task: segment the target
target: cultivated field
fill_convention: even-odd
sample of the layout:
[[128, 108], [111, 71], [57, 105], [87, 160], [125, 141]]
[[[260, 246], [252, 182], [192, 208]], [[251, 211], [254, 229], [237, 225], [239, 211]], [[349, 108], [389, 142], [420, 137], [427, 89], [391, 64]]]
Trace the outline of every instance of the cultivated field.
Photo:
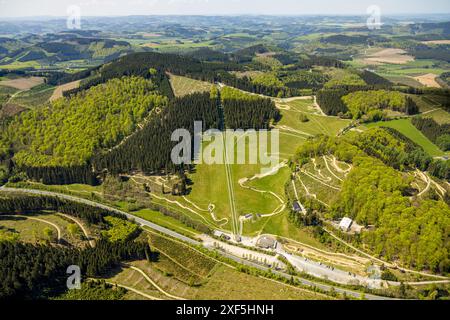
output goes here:
[[422, 43], [426, 44], [439, 45], [446, 44], [450, 44], [450, 40], [434, 40], [430, 41], [423, 41]]
[[364, 62], [367, 64], [385, 64], [383, 63], [392, 64], [405, 64], [409, 62], [414, 61], [414, 57], [407, 54], [407, 52], [401, 49], [387, 48], [389, 49], [383, 49], [377, 52], [371, 54], [362, 60]]
[[28, 90], [40, 84], [44, 83], [44, 78], [40, 77], [29, 77], [27, 78], [20, 78], [0, 81], [0, 85], [11, 87], [20, 90]]
[[441, 88], [441, 85], [436, 81], [437, 75], [430, 73], [428, 74], [426, 74], [419, 76], [414, 77], [414, 79], [421, 83], [423, 85], [427, 87]]

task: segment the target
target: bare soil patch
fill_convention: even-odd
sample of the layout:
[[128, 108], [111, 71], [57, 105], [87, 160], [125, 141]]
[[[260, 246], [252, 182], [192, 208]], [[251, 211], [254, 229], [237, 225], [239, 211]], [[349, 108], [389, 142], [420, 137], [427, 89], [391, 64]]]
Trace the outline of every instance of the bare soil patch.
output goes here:
[[80, 80], [79, 80], [58, 86], [55, 90], [50, 98], [50, 101], [53, 101], [59, 98], [63, 97], [63, 92], [73, 89], [78, 88], [80, 84]]
[[233, 72], [229, 72], [239, 78], [245, 78], [243, 77], [253, 78], [260, 75], [264, 73], [265, 72], [259, 71], [231, 71]]
[[428, 44], [438, 44], [436, 45], [443, 44], [450, 44], [450, 40], [434, 40], [432, 41], [424, 41], [421, 43]]
[[142, 35], [145, 37], [160, 37], [161, 35], [162, 34], [154, 33], [143, 33]]
[[431, 73], [415, 77], [413, 78], [422, 84], [427, 87], [441, 88], [440, 84], [436, 81], [437, 75]]
[[2, 85], [18, 89], [19, 90], [28, 90], [40, 84], [44, 83], [44, 78], [40, 77], [29, 77], [27, 78], [21, 78], [8, 80], [0, 81], [0, 85]]
[[159, 46], [159, 44], [157, 43], [146, 43], [144, 44], [143, 44], [140, 46], [152, 48]]
[[389, 48], [377, 52], [370, 55], [363, 59], [364, 62], [370, 64], [378, 63], [397, 64], [405, 64], [409, 62], [414, 61], [414, 57], [407, 54], [407, 52], [401, 49]]
[[255, 55], [262, 57], [271, 57], [277, 55], [277, 52], [266, 52], [264, 53], [258, 53]]

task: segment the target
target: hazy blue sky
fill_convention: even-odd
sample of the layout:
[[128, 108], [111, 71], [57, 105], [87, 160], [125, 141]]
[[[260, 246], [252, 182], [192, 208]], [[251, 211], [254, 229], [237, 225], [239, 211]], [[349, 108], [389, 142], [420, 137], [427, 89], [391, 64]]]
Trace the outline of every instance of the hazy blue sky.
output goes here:
[[33, 0], [0, 0], [0, 16], [5, 17], [44, 16], [65, 16], [70, 5], [80, 6], [82, 15], [91, 16], [134, 15], [173, 14], [199, 14], [203, 15], [224, 14], [288, 14], [292, 15], [311, 14], [366, 14], [366, 9], [371, 5], [378, 5], [384, 14], [417, 13], [450, 13], [450, 0], [172, 0]]

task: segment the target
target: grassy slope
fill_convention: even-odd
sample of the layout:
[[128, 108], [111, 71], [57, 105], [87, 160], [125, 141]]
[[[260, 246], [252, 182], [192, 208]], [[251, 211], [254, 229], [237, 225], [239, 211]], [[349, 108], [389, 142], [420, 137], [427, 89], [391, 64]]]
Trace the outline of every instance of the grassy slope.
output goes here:
[[[44, 229], [48, 228], [52, 230], [55, 240], [57, 235], [57, 230], [52, 226], [44, 222], [31, 219], [18, 218], [9, 216], [0, 217], [0, 229], [4, 228], [4, 230], [15, 230], [19, 235], [19, 240], [26, 242], [35, 243], [45, 239]], [[61, 231], [61, 237], [70, 244], [78, 246], [87, 243], [78, 236], [71, 236], [67, 230], [67, 226], [74, 222], [49, 212], [48, 213], [32, 214], [28, 214], [24, 217], [33, 217], [47, 221], [57, 225]], [[87, 227], [86, 223], [84, 227]]]
[[396, 120], [385, 122], [380, 122], [368, 124], [367, 127], [371, 127], [382, 126], [394, 128], [403, 134], [408, 137], [419, 145], [424, 148], [427, 153], [432, 156], [441, 156], [445, 154], [435, 145], [417, 129], [412, 124], [410, 119], [399, 119], [401, 120]]
[[[156, 262], [137, 261], [132, 263], [143, 271], [164, 290], [170, 294], [189, 299], [201, 300], [205, 299], [222, 300], [235, 300], [250, 299], [255, 300], [292, 299], [303, 300], [328, 298], [310, 291], [285, 285], [267, 279], [246, 274], [238, 271], [215, 261], [208, 257], [190, 249], [180, 243], [152, 234], [150, 238], [154, 249], [161, 250], [160, 259]], [[139, 273], [129, 269], [124, 269], [112, 278], [112, 281], [135, 288], [153, 296], [167, 298], [150, 285]], [[196, 286], [189, 285], [195, 278], [198, 282]], [[189, 250], [188, 254], [178, 254]]]
[[[187, 198], [203, 208], [207, 208], [208, 204], [212, 203], [216, 205], [216, 218], [226, 218], [230, 219], [231, 213], [226, 182], [225, 167], [221, 165], [209, 165], [203, 164], [196, 167], [196, 172], [190, 176], [194, 184], [193, 190]], [[312, 99], [292, 101], [284, 104], [288, 105], [290, 109], [281, 111], [283, 116], [277, 127], [281, 126], [304, 132], [311, 135], [324, 134], [336, 135], [340, 129], [347, 125], [348, 121], [336, 118], [317, 115], [316, 110], [311, 108]], [[242, 216], [249, 213], [270, 214], [280, 205], [279, 201], [272, 195], [257, 192], [242, 188], [238, 183], [239, 179], [252, 177], [260, 172], [261, 165], [231, 165], [237, 212]], [[255, 180], [248, 184], [260, 190], [272, 191], [284, 198], [284, 185], [289, 176], [289, 169], [282, 169], [276, 174], [260, 180]], [[295, 153], [296, 149], [306, 141], [307, 136], [284, 129], [280, 129], [280, 159], [288, 159]], [[244, 224], [244, 233], [253, 235], [261, 232], [266, 228], [270, 229], [273, 218], [264, 218], [255, 222], [248, 222]], [[302, 112], [308, 114], [309, 122], [305, 123], [300, 122], [299, 117]], [[209, 214], [205, 212], [205, 217], [213, 222]], [[229, 230], [231, 226], [230, 222], [223, 227]], [[270, 230], [275, 230], [274, 234], [279, 234], [276, 226]]]
[[10, 96], [19, 90], [10, 87], [4, 86], [0, 86], [0, 106], [7, 102]]
[[24, 91], [18, 94], [10, 102], [16, 104], [29, 108], [34, 108], [43, 104], [49, 101], [49, 99], [53, 93], [55, 87], [45, 84], [41, 84], [27, 91]]
[[184, 96], [196, 92], [208, 92], [211, 90], [212, 84], [205, 82], [192, 79], [185, 77], [173, 75], [170, 75], [170, 82], [175, 95], [178, 97]]
[[435, 110], [426, 114], [427, 117], [430, 117], [440, 124], [449, 124], [450, 122], [450, 113], [445, 111], [446, 110], [438, 109], [436, 110]]

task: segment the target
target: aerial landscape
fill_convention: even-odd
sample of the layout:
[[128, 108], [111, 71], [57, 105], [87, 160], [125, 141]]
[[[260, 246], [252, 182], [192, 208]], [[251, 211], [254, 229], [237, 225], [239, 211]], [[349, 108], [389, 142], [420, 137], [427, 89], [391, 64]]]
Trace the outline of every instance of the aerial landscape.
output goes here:
[[415, 0], [406, 12], [383, 0], [378, 6], [362, 1], [333, 14], [334, 6], [327, 0], [304, 6], [289, 0], [280, 0], [287, 11], [270, 11], [274, 1], [263, 0], [258, 11], [234, 1], [226, 11], [218, 1], [120, 1], [104, 2], [37, 1], [25, 9], [23, 0], [0, 2], [0, 300], [241, 300], [450, 300], [450, 3], [430, 0], [425, 13]]

